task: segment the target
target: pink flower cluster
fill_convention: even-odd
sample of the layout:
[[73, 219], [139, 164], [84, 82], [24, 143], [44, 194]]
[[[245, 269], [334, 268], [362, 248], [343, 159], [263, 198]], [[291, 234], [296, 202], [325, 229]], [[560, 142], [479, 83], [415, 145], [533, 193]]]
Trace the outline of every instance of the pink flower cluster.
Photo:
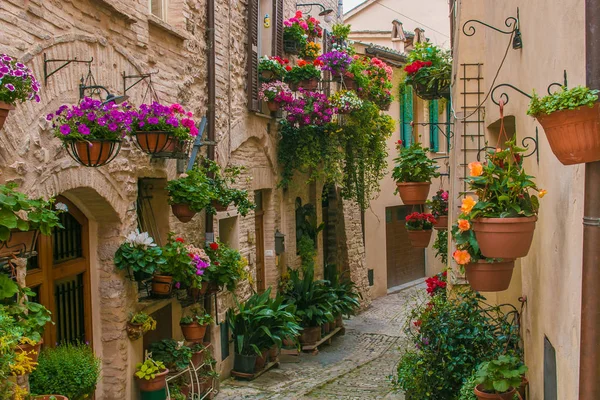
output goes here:
[[36, 79], [31, 70], [26, 66], [15, 59], [5, 54], [0, 54], [0, 100], [9, 104], [14, 104], [18, 101], [34, 100], [40, 103], [40, 97], [38, 93], [40, 89], [40, 84]]
[[320, 26], [320, 21], [312, 17], [307, 18], [309, 19], [304, 19], [302, 11], [297, 10], [295, 16], [284, 21], [283, 23], [285, 27], [291, 27], [297, 25], [305, 31], [306, 35], [312, 38], [322, 38], [322, 29]]
[[287, 113], [287, 120], [291, 123], [301, 126], [312, 125], [321, 126], [331, 122], [333, 115], [337, 113], [337, 109], [331, 105], [326, 95], [316, 92], [307, 91], [300, 88], [298, 97], [294, 99], [291, 95], [287, 100], [283, 108]]
[[198, 135], [198, 130], [193, 119], [193, 114], [187, 111], [179, 104], [175, 104], [168, 106], [154, 101], [152, 104], [142, 104], [138, 110], [131, 112], [133, 116], [135, 129], [146, 131], [151, 130], [176, 130], [183, 135], [188, 134], [194, 137]]

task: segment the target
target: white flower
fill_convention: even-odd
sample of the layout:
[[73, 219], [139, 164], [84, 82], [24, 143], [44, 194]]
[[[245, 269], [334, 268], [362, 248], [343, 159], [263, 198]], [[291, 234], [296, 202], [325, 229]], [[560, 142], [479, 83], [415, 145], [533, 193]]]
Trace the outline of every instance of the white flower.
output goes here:
[[187, 173], [183, 173], [179, 175], [179, 178], [187, 178], [189, 175]]
[[59, 202], [55, 204], [55, 208], [57, 211], [68, 212], [68, 206], [66, 204]]
[[149, 247], [155, 247], [156, 245], [152, 237], [151, 238], [147, 232], [140, 233], [136, 228], [136, 231], [130, 233], [126, 238], [125, 243], [127, 243], [134, 247], [140, 247], [145, 249]]

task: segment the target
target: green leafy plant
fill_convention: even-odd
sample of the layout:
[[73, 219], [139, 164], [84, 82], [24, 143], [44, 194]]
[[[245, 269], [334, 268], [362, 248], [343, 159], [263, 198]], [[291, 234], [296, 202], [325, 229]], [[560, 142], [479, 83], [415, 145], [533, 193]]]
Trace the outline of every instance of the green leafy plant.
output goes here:
[[175, 236], [173, 232], [170, 231], [167, 242], [163, 248], [163, 255], [166, 259], [166, 263], [162, 264], [158, 270], [161, 274], [173, 276], [173, 280], [176, 282], [187, 282], [188, 274], [191, 267], [192, 260], [189, 255], [188, 249], [183, 238]]
[[155, 379], [156, 375], [163, 372], [167, 369], [163, 363], [150, 358], [148, 358], [142, 363], [137, 363], [136, 368], [135, 376], [140, 379], [148, 380]]
[[332, 33], [333, 35], [336, 40], [347, 40], [349, 35], [351, 31], [351, 25], [349, 24], [337, 23], [332, 26]]
[[335, 265], [327, 265], [325, 272], [325, 279], [324, 283], [332, 294], [332, 313], [334, 317], [342, 315], [355, 315], [360, 307], [361, 294], [357, 291], [355, 283], [344, 274], [340, 275]]
[[100, 374], [100, 359], [95, 356], [91, 348], [84, 344], [62, 344], [55, 348], [44, 349], [39, 356], [38, 365], [35, 371], [31, 373], [30, 378], [31, 393], [38, 395], [51, 393], [65, 396], [72, 400], [79, 400], [86, 399], [94, 393]]
[[16, 383], [9, 379], [15, 366], [18, 362], [16, 354], [14, 350], [21, 341], [23, 337], [23, 330], [15, 320], [6, 310], [5, 306], [0, 305], [0, 336], [1, 340], [0, 351], [0, 399], [13, 399], [17, 387]]
[[212, 190], [205, 172], [195, 166], [194, 168], [178, 177], [180, 178], [172, 180], [167, 183], [166, 190], [168, 191], [170, 204], [186, 204], [194, 211], [199, 212], [206, 208], [211, 203]]
[[436, 238], [432, 247], [435, 251], [435, 257], [439, 258], [443, 265], [447, 265], [448, 261], [448, 246], [447, 248], [448, 240], [448, 230], [439, 230], [437, 234]]
[[[4, 304], [6, 313], [16, 321], [21, 328], [23, 335], [23, 339], [27, 339], [33, 343], [40, 343], [44, 329], [47, 323], [51, 323], [51, 312], [41, 304], [28, 300], [35, 297], [35, 293], [30, 289], [26, 287], [20, 287], [17, 285], [17, 293], [16, 301], [10, 298], [6, 298], [0, 301]], [[1, 278], [6, 279], [6, 275], [0, 274]], [[9, 291], [12, 292], [14, 288]]]
[[394, 161], [396, 164], [392, 173], [392, 178], [397, 182], [430, 182], [432, 178], [436, 178], [441, 175], [437, 172], [438, 166], [436, 166], [436, 162], [428, 157], [426, 149], [423, 148], [420, 142], [416, 141], [407, 147], [403, 147], [400, 140], [398, 145], [399, 151], [399, 155]]
[[[208, 180], [208, 185], [210, 189], [210, 200], [223, 206], [227, 206], [233, 203], [236, 207], [239, 214], [245, 216], [256, 207], [254, 203], [249, 200], [247, 190], [237, 189], [233, 187], [237, 182], [241, 174], [245, 171], [245, 167], [231, 166], [223, 169], [213, 160], [206, 158], [199, 162], [199, 170], [207, 176], [212, 176]], [[216, 210], [211, 203], [206, 207], [206, 212], [211, 215], [216, 214]]]
[[586, 87], [579, 86], [569, 89], [564, 85], [561, 90], [543, 97], [539, 98], [535, 91], [533, 92], [529, 107], [527, 111], [528, 115], [536, 116], [553, 113], [562, 110], [570, 110], [582, 107], [593, 107], [598, 100], [598, 90], [593, 90]]
[[151, 343], [148, 349], [152, 355], [152, 359], [164, 363], [165, 366], [170, 369], [182, 370], [188, 367], [192, 356], [192, 352], [190, 348], [173, 339], [164, 339], [157, 342]]
[[170, 388], [169, 395], [170, 393], [170, 400], [186, 400], [187, 398], [181, 391], [179, 387], [180, 386], [174, 385]]
[[184, 325], [188, 325], [193, 323], [197, 323], [200, 325], [208, 325], [213, 323], [213, 319], [211, 315], [205, 311], [202, 307], [197, 306], [195, 307], [191, 307], [187, 312], [180, 320], [180, 324]]
[[234, 291], [239, 281], [248, 278], [248, 273], [245, 268], [248, 264], [247, 259], [241, 255], [239, 251], [228, 246], [218, 241], [208, 244], [205, 250], [211, 261], [211, 265], [206, 270], [205, 277], [209, 282], [214, 283], [221, 288], [225, 287], [230, 291]]
[[302, 81], [306, 81], [315, 79], [320, 80], [321, 76], [321, 72], [316, 66], [321, 62], [317, 60], [313, 62], [308, 62], [304, 60], [298, 60], [297, 65], [293, 67], [288, 72], [285, 78], [286, 83], [298, 84]]
[[485, 392], [490, 393], [504, 393], [519, 387], [522, 381], [522, 376], [528, 370], [518, 357], [509, 355], [501, 355], [493, 360], [484, 362], [478, 366], [476, 383], [480, 384]]
[[139, 313], [132, 314], [129, 320], [130, 323], [135, 324], [141, 324], [143, 332], [147, 332], [153, 330], [155, 330], [157, 325], [157, 321], [153, 318], [147, 314], [143, 312], [137, 312]]
[[448, 201], [449, 195], [448, 191], [442, 190], [444, 189], [439, 189], [436, 193], [431, 199], [426, 201], [427, 206], [431, 210], [431, 214], [437, 219], [441, 216], [448, 216]]
[[163, 254], [163, 250], [155, 244], [153, 238], [146, 232], [141, 233], [137, 230], [128, 235], [126, 239], [116, 251], [114, 259], [115, 266], [119, 269], [129, 271], [134, 273], [139, 272], [150, 275], [166, 264], [166, 260]]
[[404, 82], [406, 84], [419, 87], [420, 86], [425, 89], [433, 89], [440, 91], [446, 88], [450, 85], [452, 69], [452, 62], [450, 52], [442, 49], [428, 42], [416, 43], [413, 50], [408, 54], [407, 63], [404, 69], [406, 76]]

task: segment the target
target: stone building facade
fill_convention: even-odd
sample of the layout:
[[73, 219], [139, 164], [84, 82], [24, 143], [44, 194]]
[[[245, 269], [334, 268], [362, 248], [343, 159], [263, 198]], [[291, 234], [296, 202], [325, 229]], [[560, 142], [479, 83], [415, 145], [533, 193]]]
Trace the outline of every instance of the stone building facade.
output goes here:
[[[275, 286], [285, 266], [298, 266], [295, 248], [295, 206], [297, 198], [316, 206], [318, 221], [323, 219], [321, 205], [323, 182], [307, 186], [299, 175], [295, 186], [285, 190], [278, 187], [277, 144], [277, 121], [269, 115], [247, 110], [247, 50], [248, 4], [253, 1], [259, 8], [259, 37], [273, 32], [263, 22], [274, 6], [271, 0], [215, 1], [214, 43], [209, 42], [207, 0], [5, 0], [0, 5], [0, 52], [15, 56], [32, 69], [43, 84], [40, 103], [24, 103], [11, 112], [0, 135], [0, 182], [16, 182], [31, 196], [60, 196], [75, 209], [84, 230], [85, 283], [90, 293], [89, 316], [91, 328], [86, 334], [102, 362], [102, 378], [96, 393], [98, 400], [137, 399], [137, 389], [133, 379], [135, 364], [143, 360], [144, 346], [141, 340], [132, 343], [126, 336], [125, 324], [130, 312], [142, 310], [160, 315], [167, 337], [182, 338], [178, 323], [182, 308], [176, 299], [138, 301], [138, 289], [113, 264], [114, 253], [127, 234], [138, 227], [139, 198], [142, 194], [150, 199], [160, 241], [171, 231], [198, 245], [205, 240], [205, 217], [203, 212], [184, 225], [171, 215], [164, 189], [165, 181], [176, 177], [182, 166], [177, 160], [152, 159], [127, 142], [114, 162], [99, 168], [87, 168], [79, 165], [70, 158], [58, 139], [53, 138], [46, 116], [61, 105], [78, 103], [80, 79], [92, 76], [111, 93], [124, 94], [123, 75], [140, 75], [152, 73], [152, 86], [161, 102], [181, 104], [199, 119], [213, 106], [215, 113], [215, 157], [221, 166], [236, 165], [247, 167], [238, 185], [248, 190], [252, 198], [259, 192], [262, 200], [263, 254], [256, 254], [256, 212], [242, 218], [233, 207], [214, 216], [214, 234], [248, 258], [251, 281], [242, 283], [237, 294], [241, 299], [257, 286], [256, 257], [263, 257], [265, 287]], [[370, 302], [359, 213], [353, 203], [337, 200], [336, 247], [337, 260], [348, 270], [362, 292], [364, 304]], [[220, 373], [228, 375], [233, 357], [221, 357], [220, 333], [227, 308], [232, 305], [232, 294], [223, 292], [217, 295], [218, 325], [213, 326], [210, 333]], [[32, 272], [27, 284], [39, 285], [41, 298], [52, 298], [54, 266], [50, 265], [40, 281]], [[212, 45], [215, 53], [215, 103], [211, 106], [208, 91], [208, 55]], [[146, 80], [126, 91], [132, 104], [150, 102]], [[274, 238], [276, 230], [285, 234], [286, 253], [276, 256]], [[296, 1], [284, 0], [282, 14], [286, 19], [296, 11]], [[325, 0], [322, 4], [339, 14], [337, 0]], [[317, 265], [323, 266], [323, 246], [319, 246]], [[61, 68], [62, 60], [75, 59], [89, 63], [73, 62]], [[55, 72], [44, 82], [45, 73]], [[140, 186], [149, 192], [140, 193]]]

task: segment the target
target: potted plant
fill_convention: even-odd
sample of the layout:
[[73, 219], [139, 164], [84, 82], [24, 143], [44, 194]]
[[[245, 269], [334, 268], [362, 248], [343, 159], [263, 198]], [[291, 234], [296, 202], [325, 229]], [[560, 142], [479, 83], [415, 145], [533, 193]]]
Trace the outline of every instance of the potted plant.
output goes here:
[[192, 351], [189, 347], [184, 345], [183, 342], [178, 342], [173, 339], [165, 339], [151, 343], [147, 350], [152, 354], [152, 359], [165, 365], [169, 370], [176, 371], [180, 371], [186, 369], [189, 365], [192, 358]]
[[214, 384], [215, 380], [218, 380], [220, 376], [219, 373], [213, 370], [200, 370], [200, 394], [205, 395], [213, 389]]
[[184, 394], [179, 386], [175, 385], [169, 387], [169, 400], [186, 400], [188, 396]]
[[308, 35], [307, 31], [308, 27], [307, 23], [304, 21], [302, 12], [298, 10], [294, 16], [294, 17], [288, 19], [283, 22], [284, 26], [283, 31], [284, 51], [289, 54], [298, 54], [307, 45], [308, 39]]
[[30, 69], [16, 59], [5, 54], [0, 54], [0, 130], [4, 125], [5, 121], [10, 111], [14, 109], [17, 102], [24, 102], [30, 100], [34, 100], [39, 103], [40, 99], [39, 94], [40, 85]]
[[173, 287], [178, 288], [182, 282], [186, 282], [189, 276], [189, 272], [192, 261], [189, 254], [183, 238], [177, 237], [170, 232], [167, 243], [163, 248], [163, 252], [166, 262], [159, 267], [154, 273], [152, 280], [152, 293], [159, 296], [169, 296]]
[[271, 82], [263, 83], [260, 90], [258, 95], [259, 99], [266, 102], [269, 110], [273, 112], [279, 110], [281, 104], [287, 102], [291, 101], [293, 99], [292, 94], [288, 85], [280, 81], [275, 81]]
[[45, 348], [39, 358], [37, 368], [29, 376], [30, 392], [34, 395], [42, 395], [46, 393], [53, 393], [62, 395], [71, 400], [81, 400], [89, 398], [94, 394], [100, 375], [100, 359], [94, 355], [93, 351], [87, 344], [70, 344], [66, 343], [53, 348]]
[[405, 217], [405, 226], [408, 232], [408, 236], [412, 246], [418, 248], [427, 248], [429, 244], [435, 219], [432, 214], [413, 212]]
[[341, 80], [343, 79], [343, 76], [348, 69], [353, 60], [352, 56], [350, 56], [347, 52], [343, 51], [336, 50], [332, 50], [319, 56], [318, 58], [322, 64], [321, 70], [331, 72], [332, 77], [336, 77]]
[[200, 307], [193, 307], [180, 319], [180, 326], [183, 334], [186, 340], [192, 342], [202, 342], [208, 325], [214, 322], [212, 316]]
[[206, 279], [216, 288], [220, 289], [225, 288], [230, 291], [234, 292], [239, 281], [248, 278], [248, 273], [245, 268], [248, 264], [248, 260], [237, 250], [232, 248], [221, 242], [216, 241], [208, 244], [205, 250], [211, 261], [211, 265], [207, 269], [205, 273]]
[[416, 43], [413, 50], [408, 55], [407, 60], [407, 64], [404, 69], [406, 75], [404, 83], [413, 87], [417, 95], [425, 100], [431, 100], [449, 96], [449, 90], [451, 79], [452, 66], [450, 52], [442, 49], [428, 42]]
[[186, 270], [187, 279], [185, 279], [185, 285], [189, 287], [189, 292], [194, 302], [198, 302], [201, 295], [205, 294], [208, 288], [208, 282], [205, 276], [206, 271], [210, 265], [211, 261], [209, 257], [203, 249], [197, 247], [192, 244], [188, 244], [186, 248], [191, 261], [188, 268]]
[[195, 342], [189, 345], [192, 353], [191, 361], [195, 368], [197, 368], [204, 363], [207, 354], [209, 354], [206, 346], [203, 343]]
[[332, 47], [337, 48], [345, 48], [349, 47], [347, 41], [351, 32], [351, 24], [336, 23], [332, 25], [331, 34], [331, 39]]
[[234, 204], [239, 214], [245, 216], [255, 208], [255, 204], [249, 200], [247, 190], [238, 189], [233, 187], [236, 183], [240, 175], [245, 171], [245, 167], [229, 166], [223, 169], [220, 167], [216, 161], [208, 159], [202, 159], [198, 168], [206, 175], [211, 177], [207, 179], [210, 195], [210, 203], [206, 208], [206, 212], [210, 215], [214, 215], [219, 211], [225, 211], [230, 204]]
[[150, 277], [166, 263], [166, 259], [164, 258], [162, 248], [156, 245], [153, 238], [146, 232], [141, 233], [137, 229], [136, 231], [130, 233], [117, 250], [114, 257], [115, 266], [120, 270], [127, 271], [130, 279], [140, 282]]
[[315, 42], [309, 41], [304, 48], [299, 51], [300, 54], [299, 54], [301, 58], [307, 61], [314, 61], [319, 55], [321, 51], [321, 46], [320, 44]]
[[64, 105], [59, 108], [55, 114], [48, 114], [47, 119], [52, 121], [54, 135], [62, 141], [70, 156], [80, 164], [89, 167], [97, 167], [105, 165], [114, 159], [120, 151], [122, 139], [130, 132], [132, 116], [124, 105], [117, 105], [112, 102], [104, 104], [100, 101], [86, 97], [77, 105], [70, 106]]
[[141, 392], [154, 392], [166, 388], [166, 377], [169, 371], [162, 362], [148, 358], [142, 363], [137, 363], [135, 375], [138, 385]]
[[127, 322], [127, 333], [130, 340], [136, 340], [142, 337], [146, 332], [151, 331], [156, 329], [157, 324], [156, 320], [147, 314], [143, 312], [137, 312], [139, 313], [132, 314]]
[[196, 167], [182, 174], [176, 179], [172, 180], [167, 183], [166, 189], [169, 195], [169, 201], [173, 213], [180, 221], [185, 223], [190, 221], [194, 217], [196, 213], [201, 211], [209, 205], [211, 200], [211, 190], [209, 186], [209, 178], [201, 171]]
[[260, 80], [264, 82], [281, 81], [284, 79], [287, 73], [291, 68], [289, 65], [289, 59], [284, 59], [278, 56], [268, 56], [264, 55], [266, 56], [261, 57], [258, 64], [258, 71], [260, 75]]
[[429, 201], [428, 199], [426, 203], [436, 221], [433, 227], [437, 230], [448, 230], [448, 204], [449, 192], [442, 189], [439, 189], [433, 197]]
[[393, 76], [393, 69], [380, 59], [374, 57], [372, 58], [355, 58], [350, 67], [350, 72], [353, 74], [358, 86], [358, 93], [361, 98], [367, 99], [375, 104], [380, 110], [388, 110], [393, 100], [391, 92], [393, 85], [391, 81]]
[[66, 396], [56, 395], [37, 395], [33, 397], [33, 400], [69, 400]]
[[529, 192], [539, 192], [540, 197], [544, 196], [546, 192], [538, 189], [533, 181], [533, 177], [526, 174], [522, 166], [524, 149], [517, 147], [513, 138], [506, 143], [506, 149], [495, 149], [488, 152], [487, 162], [483, 164], [475, 162], [469, 164], [470, 174], [466, 179], [471, 191], [477, 195], [478, 199], [473, 205], [469, 215], [477, 241], [482, 254], [487, 258], [496, 258], [513, 259], [526, 256], [530, 248], [533, 237], [539, 204], [538, 198]]
[[392, 177], [396, 182], [399, 194], [404, 204], [408, 205], [425, 204], [431, 183], [431, 179], [439, 177], [438, 168], [435, 162], [427, 157], [426, 151], [419, 142], [413, 143], [406, 147], [402, 147], [402, 141], [399, 139], [397, 147], [399, 150], [399, 156], [394, 159], [395, 167], [393, 168]]
[[156, 154], [166, 151], [172, 153], [177, 149], [185, 148], [185, 144], [194, 138], [198, 135], [198, 130], [192, 117], [193, 113], [186, 111], [180, 104], [174, 104], [169, 106], [161, 104], [156, 101], [151, 104], [143, 104], [136, 110], [132, 112], [132, 130], [131, 135], [135, 136], [136, 142], [141, 150], [148, 154]]
[[337, 91], [330, 96], [329, 101], [334, 108], [337, 109], [338, 114], [349, 114], [362, 108], [363, 102], [354, 91], [348, 90], [341, 90]]
[[291, 89], [295, 91], [301, 87], [309, 91], [317, 88], [322, 73], [318, 67], [322, 64], [318, 59], [313, 62], [308, 62], [301, 59], [297, 61], [297, 65], [293, 67], [288, 72], [285, 78], [285, 82], [290, 84]]
[[512, 400], [522, 381], [522, 376], [527, 371], [527, 367], [523, 364], [519, 358], [509, 355], [500, 355], [497, 359], [490, 361], [484, 362], [478, 367], [476, 383], [478, 384], [473, 391], [479, 400], [491, 399]]
[[329, 101], [326, 95], [321, 93], [300, 89], [299, 95], [290, 102], [284, 104], [284, 109], [287, 113], [286, 120], [297, 127], [312, 126], [323, 126], [331, 122], [333, 117], [337, 110]]
[[598, 102], [598, 91], [579, 86], [569, 90], [565, 85], [562, 90], [541, 98], [534, 92], [527, 113], [535, 117], [542, 126], [544, 130], [552, 151], [562, 164], [569, 165], [600, 161], [600, 141], [598, 133], [598, 124], [600, 124], [600, 106]]

